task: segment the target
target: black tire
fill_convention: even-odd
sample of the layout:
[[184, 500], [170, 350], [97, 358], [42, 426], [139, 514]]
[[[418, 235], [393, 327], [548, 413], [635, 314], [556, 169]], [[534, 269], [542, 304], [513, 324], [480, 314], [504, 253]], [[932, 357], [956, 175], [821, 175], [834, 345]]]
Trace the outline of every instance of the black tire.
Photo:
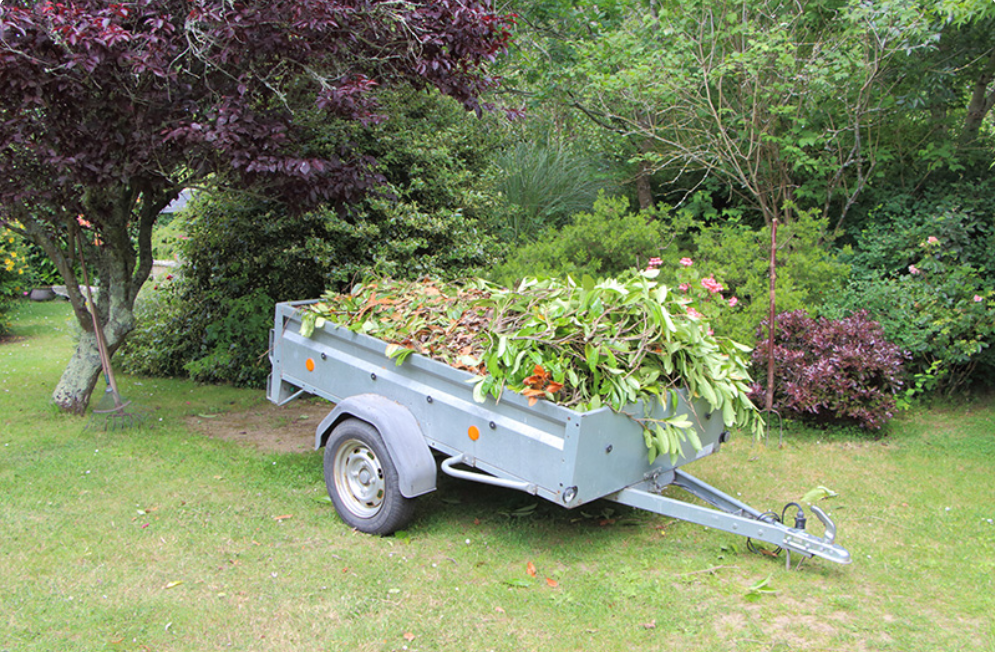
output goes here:
[[329, 495], [341, 519], [350, 526], [365, 533], [386, 535], [404, 527], [412, 518], [414, 511], [414, 500], [403, 496], [399, 490], [399, 477], [395, 466], [377, 429], [366, 422], [356, 419], [347, 419], [335, 427], [326, 444], [324, 455], [324, 476]]

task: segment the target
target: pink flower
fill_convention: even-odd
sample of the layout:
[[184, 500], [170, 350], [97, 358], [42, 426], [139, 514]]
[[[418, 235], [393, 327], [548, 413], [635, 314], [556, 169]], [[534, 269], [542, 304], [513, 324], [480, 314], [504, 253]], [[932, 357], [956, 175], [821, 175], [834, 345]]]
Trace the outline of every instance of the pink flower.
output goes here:
[[729, 306], [731, 307], [735, 307], [738, 303], [739, 301], [737, 297], [733, 296], [728, 301]]
[[981, 302], [983, 301], [983, 297], [979, 295], [974, 295], [973, 300], [975, 302]]
[[927, 239], [927, 243], [930, 244], [938, 244], [939, 242], [938, 238], [934, 236], [929, 236]]
[[717, 282], [713, 277], [707, 277], [701, 281], [702, 286], [709, 290], [709, 292], [714, 294], [722, 291], [722, 285]]
[[693, 265], [693, 260], [687, 257], [684, 257], [679, 260], [681, 266], [685, 267], [689, 267]]
[[653, 269], [659, 267], [662, 263], [662, 259], [658, 257], [651, 257], [648, 262], [648, 269]]
[[916, 267], [913, 265], [908, 266], [908, 271], [913, 275], [917, 275], [921, 273], [921, 270], [920, 270]]
[[683, 283], [679, 285], [679, 289], [683, 292], [687, 292], [690, 288], [690, 285], [687, 283]]
[[689, 306], [686, 310], [688, 316], [697, 319], [702, 319], [704, 316], [693, 308]]

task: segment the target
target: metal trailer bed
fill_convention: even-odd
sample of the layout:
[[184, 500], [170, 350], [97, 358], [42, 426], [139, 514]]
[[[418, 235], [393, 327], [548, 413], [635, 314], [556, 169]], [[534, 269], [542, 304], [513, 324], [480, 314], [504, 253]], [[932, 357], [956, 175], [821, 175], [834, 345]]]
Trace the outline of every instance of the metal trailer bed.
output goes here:
[[[809, 509], [826, 526], [822, 538], [804, 531], [804, 519], [790, 527], [768, 512], [761, 512], [682, 471], [680, 467], [718, 451], [728, 437], [720, 413], [711, 411], [703, 399], [690, 406], [682, 394], [675, 412], [661, 406], [643, 416], [641, 404], [632, 406], [639, 416], [663, 418], [676, 414], [692, 414], [702, 447], [698, 452], [686, 443], [675, 465], [664, 455], [650, 465], [640, 425], [607, 407], [582, 413], [542, 400], [530, 406], [527, 398], [508, 390], [497, 403], [489, 396], [485, 403], [474, 402], [471, 374], [415, 353], [399, 365], [385, 356], [386, 342], [328, 323], [316, 329], [310, 338], [300, 335], [300, 308], [314, 301], [278, 303], [270, 344], [271, 373], [266, 398], [280, 406], [306, 393], [320, 396], [336, 404], [316, 429], [315, 448], [325, 447], [324, 474], [330, 497], [343, 521], [361, 531], [386, 535], [402, 527], [412, 515], [412, 499], [436, 489], [437, 454], [442, 454], [441, 471], [456, 478], [520, 490], [572, 509], [601, 498], [772, 544], [807, 557], [817, 556], [838, 563], [850, 563], [850, 553], [834, 543], [836, 531], [833, 521], [815, 505]], [[660, 495], [672, 483], [712, 506], [702, 506]]]

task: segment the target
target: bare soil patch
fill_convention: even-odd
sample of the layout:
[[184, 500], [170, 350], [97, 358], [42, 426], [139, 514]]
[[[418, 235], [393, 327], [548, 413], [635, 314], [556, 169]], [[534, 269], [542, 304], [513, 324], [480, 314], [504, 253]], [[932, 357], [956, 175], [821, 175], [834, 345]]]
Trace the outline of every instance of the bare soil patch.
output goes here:
[[283, 406], [277, 406], [267, 401], [241, 410], [215, 414], [207, 413], [192, 415], [185, 420], [191, 429], [206, 436], [222, 439], [253, 447], [261, 451], [283, 453], [306, 453], [314, 450], [315, 429], [335, 404], [319, 399], [295, 400]]

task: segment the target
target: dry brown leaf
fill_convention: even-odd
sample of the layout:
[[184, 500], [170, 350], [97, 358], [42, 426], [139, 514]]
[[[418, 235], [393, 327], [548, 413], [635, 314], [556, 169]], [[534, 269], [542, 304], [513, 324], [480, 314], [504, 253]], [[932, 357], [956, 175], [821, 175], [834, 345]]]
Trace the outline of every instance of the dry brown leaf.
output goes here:
[[411, 632], [404, 632], [403, 637], [406, 641], [411, 642], [416, 638], [414, 634]]
[[552, 587], [553, 588], [557, 588], [558, 586], [558, 582], [554, 579], [547, 577], [545, 580], [548, 586]]

